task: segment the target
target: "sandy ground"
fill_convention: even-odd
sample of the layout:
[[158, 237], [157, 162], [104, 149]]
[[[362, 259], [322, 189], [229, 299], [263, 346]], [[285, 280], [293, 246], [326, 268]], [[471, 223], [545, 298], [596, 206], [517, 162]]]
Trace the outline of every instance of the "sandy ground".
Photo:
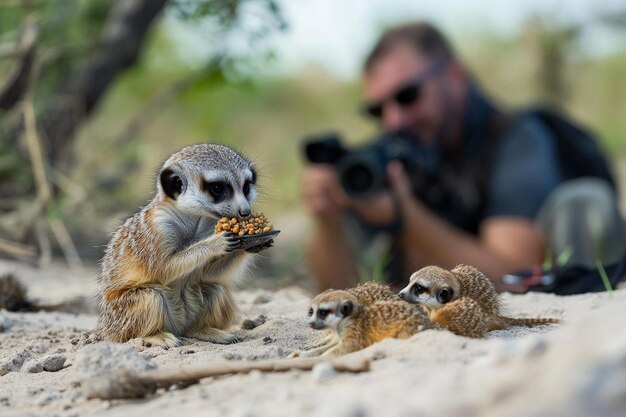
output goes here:
[[86, 400], [84, 380], [123, 368], [142, 369], [165, 369], [210, 362], [280, 358], [314, 343], [322, 335], [306, 327], [305, 320], [310, 294], [293, 287], [276, 291], [258, 290], [241, 291], [237, 296], [243, 319], [266, 315], [266, 322], [253, 330], [236, 330], [243, 342], [225, 346], [184, 339], [184, 346], [168, 350], [156, 347], [145, 348], [136, 339], [125, 344], [93, 343], [87, 332], [97, 321], [91, 297], [95, 272], [90, 269], [73, 273], [56, 266], [44, 272], [0, 260], [0, 273], [14, 271], [29, 287], [31, 296], [47, 302], [70, 300], [87, 313], [11, 313], [0, 310], [0, 376], [0, 416], [126, 416], [131, 415], [170, 416], [334, 416], [358, 417], [375, 416], [503, 416], [626, 416], [626, 291], [565, 297], [542, 294], [504, 297], [509, 313], [524, 316], [559, 316], [567, 322], [563, 325], [534, 328], [516, 328], [491, 333], [484, 341], [463, 338], [444, 331], [426, 331], [404, 341], [388, 339], [354, 355], [374, 358], [371, 372], [359, 374], [339, 374], [320, 368], [315, 372], [295, 371], [279, 374], [258, 373], [206, 379], [190, 387], [162, 392], [143, 400]]

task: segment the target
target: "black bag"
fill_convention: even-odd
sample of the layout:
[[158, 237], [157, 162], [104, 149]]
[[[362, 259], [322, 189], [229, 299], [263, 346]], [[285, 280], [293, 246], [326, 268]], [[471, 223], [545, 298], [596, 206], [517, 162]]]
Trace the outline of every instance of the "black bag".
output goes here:
[[613, 289], [622, 281], [626, 278], [626, 253], [623, 258], [614, 264], [603, 266], [608, 279], [608, 283], [604, 281], [598, 269], [579, 265], [567, 265], [562, 267], [540, 270], [527, 270], [514, 274], [507, 275], [503, 277], [503, 281], [510, 284], [523, 284], [527, 286], [529, 291], [542, 292], [548, 292], [560, 295], [568, 295], [579, 294], [589, 292], [601, 292], [607, 290], [607, 284]]

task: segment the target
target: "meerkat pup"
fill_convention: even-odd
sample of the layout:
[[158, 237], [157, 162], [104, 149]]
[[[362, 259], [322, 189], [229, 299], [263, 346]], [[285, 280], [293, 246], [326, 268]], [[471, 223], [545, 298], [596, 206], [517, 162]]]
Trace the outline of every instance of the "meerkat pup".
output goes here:
[[391, 290], [389, 286], [373, 281], [370, 281], [358, 284], [356, 287], [345, 290], [356, 296], [361, 304], [370, 304], [377, 301], [388, 300], [399, 300], [399, 296]]
[[341, 355], [360, 350], [388, 337], [401, 338], [407, 338], [420, 331], [435, 328], [427, 315], [419, 306], [409, 304], [399, 300], [379, 300], [368, 304], [361, 301], [354, 292], [341, 290], [329, 290], [320, 294], [313, 299], [308, 313], [310, 326], [317, 330], [328, 330], [330, 334], [324, 340], [321, 345], [298, 355], [307, 357], [320, 356]]
[[238, 338], [225, 330], [235, 322], [237, 310], [231, 291], [234, 284], [244, 274], [253, 254], [271, 246], [271, 242], [261, 246], [238, 251], [239, 241], [229, 232], [214, 234], [215, 223], [222, 217], [248, 217], [251, 213], [251, 204], [256, 195], [256, 172], [251, 163], [235, 151], [225, 146], [212, 144], [199, 144], [184, 148], [167, 159], [158, 173], [155, 196], [141, 211], [130, 218], [115, 232], [105, 252], [99, 277], [99, 298], [101, 313], [97, 329], [104, 338], [121, 343], [132, 338], [142, 338], [144, 342], [165, 347], [180, 346], [179, 335], [210, 342], [226, 344], [236, 342]]
[[528, 326], [559, 323], [559, 319], [549, 318], [514, 318], [506, 317], [501, 314], [501, 304], [494, 286], [490, 280], [476, 268], [468, 265], [460, 265], [449, 271], [435, 266], [424, 267], [410, 276], [409, 285], [398, 294], [403, 300], [424, 306], [428, 311], [433, 322], [441, 327], [463, 336], [480, 338], [485, 336], [488, 331], [504, 329], [510, 326], [521, 325]]

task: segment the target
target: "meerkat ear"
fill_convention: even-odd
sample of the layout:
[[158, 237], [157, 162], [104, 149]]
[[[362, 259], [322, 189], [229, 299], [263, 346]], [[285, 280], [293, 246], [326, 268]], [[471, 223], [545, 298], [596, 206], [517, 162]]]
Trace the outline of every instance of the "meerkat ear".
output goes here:
[[442, 304], [446, 304], [447, 303], [453, 298], [454, 292], [451, 287], [444, 287], [440, 289], [439, 289], [436, 296], [438, 302]]
[[160, 176], [160, 180], [161, 186], [166, 195], [171, 198], [175, 200], [182, 192], [184, 184], [182, 178], [171, 169], [167, 168], [161, 172]]
[[340, 309], [340, 311], [343, 317], [346, 317], [352, 314], [354, 307], [353, 303], [350, 301], [345, 301], [342, 305]]

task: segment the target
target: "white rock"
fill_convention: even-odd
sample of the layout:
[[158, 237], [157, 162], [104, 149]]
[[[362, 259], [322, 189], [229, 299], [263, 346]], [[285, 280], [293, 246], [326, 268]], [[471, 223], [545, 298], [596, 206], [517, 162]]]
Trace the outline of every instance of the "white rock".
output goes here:
[[136, 352], [130, 345], [115, 343], [107, 341], [88, 345], [77, 352], [72, 368], [73, 375], [75, 380], [81, 380], [87, 378], [109, 374], [120, 370], [137, 371], [142, 371], [155, 369], [156, 365], [146, 356]]

